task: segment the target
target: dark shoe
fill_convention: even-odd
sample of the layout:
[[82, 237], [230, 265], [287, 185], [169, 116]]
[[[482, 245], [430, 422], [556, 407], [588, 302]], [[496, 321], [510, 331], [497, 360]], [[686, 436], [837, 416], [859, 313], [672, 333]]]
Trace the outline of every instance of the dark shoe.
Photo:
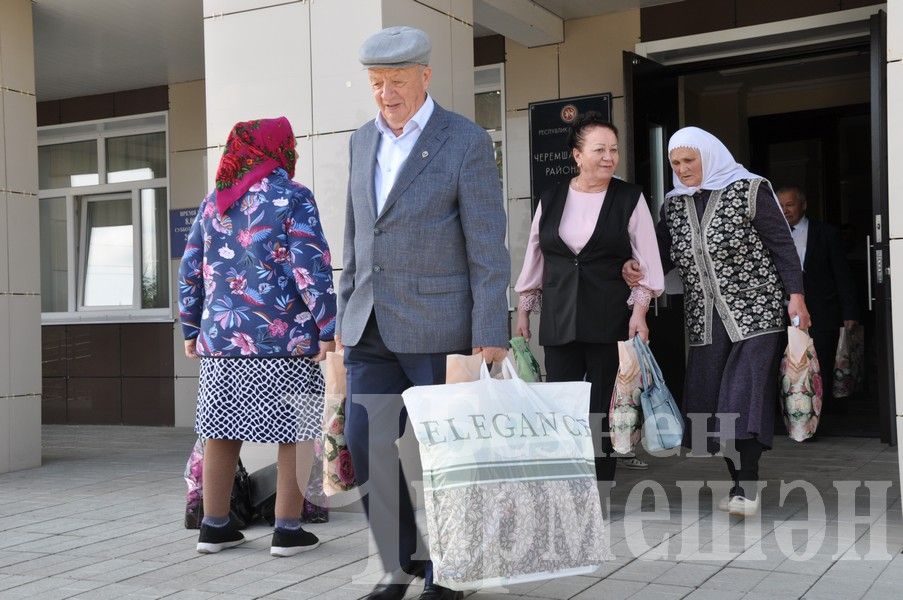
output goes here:
[[404, 597], [411, 582], [417, 577], [422, 577], [422, 569], [413, 569], [417, 572], [411, 574], [401, 570], [386, 574], [380, 582], [378, 583], [367, 597], [368, 600], [400, 600]]
[[306, 551], [311, 550], [319, 546], [319, 539], [314, 534], [307, 531], [302, 528], [295, 530], [276, 528], [273, 534], [271, 546], [271, 556], [286, 557], [293, 556]]
[[425, 586], [423, 591], [419, 597], [419, 600], [461, 600], [464, 596], [463, 592], [453, 590], [434, 584], [429, 584]]
[[245, 539], [241, 532], [235, 527], [231, 520], [226, 526], [220, 527], [215, 527], [204, 524], [201, 525], [196, 550], [200, 553], [207, 554], [220, 552], [221, 550], [239, 545], [245, 541]]

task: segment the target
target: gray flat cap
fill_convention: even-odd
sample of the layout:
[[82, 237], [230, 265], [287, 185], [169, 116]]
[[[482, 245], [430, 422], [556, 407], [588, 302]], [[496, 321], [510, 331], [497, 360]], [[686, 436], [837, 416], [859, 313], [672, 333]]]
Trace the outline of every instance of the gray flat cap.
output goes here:
[[429, 37], [424, 31], [406, 26], [393, 26], [380, 31], [370, 37], [364, 42], [359, 51], [359, 59], [362, 65], [367, 68], [404, 68], [416, 65], [428, 65], [431, 51], [431, 43]]

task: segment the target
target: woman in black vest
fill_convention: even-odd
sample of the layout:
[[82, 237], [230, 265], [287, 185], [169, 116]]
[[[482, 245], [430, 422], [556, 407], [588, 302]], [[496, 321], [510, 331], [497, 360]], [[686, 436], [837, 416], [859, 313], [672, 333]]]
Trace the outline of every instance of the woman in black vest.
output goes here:
[[[648, 329], [645, 318], [650, 299], [662, 293], [664, 282], [651, 214], [639, 187], [613, 177], [619, 161], [617, 129], [595, 112], [589, 112], [573, 122], [567, 143], [576, 163], [578, 176], [543, 193], [532, 224], [523, 267], [515, 288], [520, 294], [516, 332], [527, 339], [531, 337], [529, 314], [542, 308], [538, 343], [544, 346], [547, 381], [589, 380], [592, 384], [590, 410], [596, 421], [603, 415], [593, 434], [596, 451], [596, 472], [598, 481], [613, 481], [616, 462], [612, 452], [607, 413], [619, 362], [616, 342], [638, 334], [648, 340]], [[622, 277], [622, 266], [633, 258], [642, 265], [645, 275], [632, 292]]]
[[769, 182], [738, 165], [722, 142], [701, 128], [687, 127], [675, 132], [669, 143], [669, 157], [674, 174], [674, 189], [667, 194], [658, 228], [659, 244], [666, 269], [677, 267], [683, 283], [686, 326], [690, 344], [683, 407], [686, 415], [708, 415], [707, 431], [715, 435], [705, 441], [692, 438], [693, 428], [688, 422], [684, 444], [698, 454], [719, 451], [720, 441], [732, 442], [737, 453], [725, 458], [734, 485], [728, 496], [719, 502], [718, 508], [739, 516], [751, 516], [759, 510], [758, 467], [761, 453], [772, 446], [775, 406], [777, 402], [779, 364], [785, 320], [785, 298], [789, 295], [786, 313], [804, 329], [809, 327], [810, 318], [804, 301], [801, 265], [789, 229]]

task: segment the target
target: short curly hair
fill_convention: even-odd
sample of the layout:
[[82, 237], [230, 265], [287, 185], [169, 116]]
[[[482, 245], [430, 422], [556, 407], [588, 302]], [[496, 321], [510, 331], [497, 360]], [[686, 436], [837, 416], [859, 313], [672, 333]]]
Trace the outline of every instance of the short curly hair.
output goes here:
[[617, 127], [603, 117], [601, 113], [597, 111], [589, 111], [577, 117], [571, 125], [567, 140], [567, 145], [569, 150], [582, 149], [586, 134], [591, 129], [597, 127], [607, 128], [615, 134], [616, 138], [619, 138], [619, 133]]

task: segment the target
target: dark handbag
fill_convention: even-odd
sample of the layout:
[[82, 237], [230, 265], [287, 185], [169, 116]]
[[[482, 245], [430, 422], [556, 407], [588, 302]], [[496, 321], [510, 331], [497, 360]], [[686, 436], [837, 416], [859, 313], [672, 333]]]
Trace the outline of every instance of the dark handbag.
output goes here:
[[272, 526], [275, 524], [275, 507], [277, 484], [277, 468], [275, 463], [256, 471], [250, 475], [251, 489], [250, 495], [253, 513], [264, 519]]
[[682, 444], [684, 429], [683, 418], [672, 395], [665, 384], [661, 371], [648, 346], [639, 336], [634, 336], [633, 341], [640, 367], [642, 386], [640, 400], [643, 416], [643, 433], [645, 449], [650, 452], [672, 449]]

